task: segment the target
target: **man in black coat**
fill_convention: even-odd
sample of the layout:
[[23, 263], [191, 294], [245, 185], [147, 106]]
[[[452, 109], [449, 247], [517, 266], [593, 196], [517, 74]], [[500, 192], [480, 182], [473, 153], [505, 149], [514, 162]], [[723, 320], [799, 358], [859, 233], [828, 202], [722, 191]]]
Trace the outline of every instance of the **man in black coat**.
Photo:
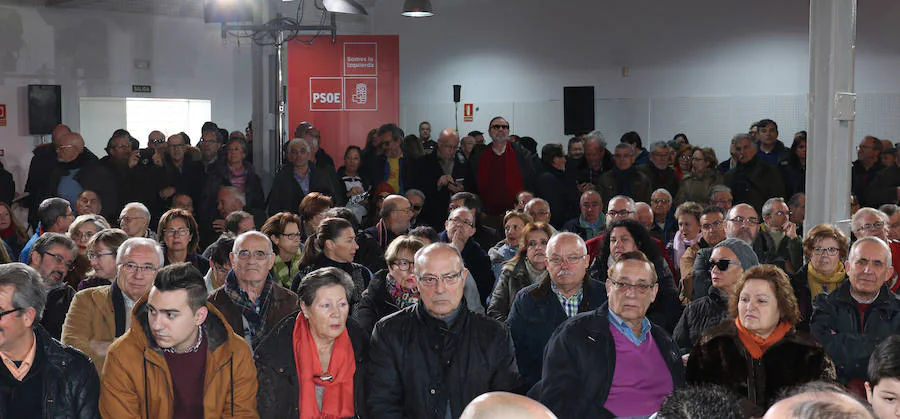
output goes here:
[[662, 188], [666, 190], [673, 196], [677, 195], [679, 180], [674, 169], [669, 166], [668, 161], [671, 151], [671, 149], [666, 142], [659, 141], [650, 145], [649, 163], [636, 167], [650, 178], [653, 191]]
[[493, 391], [510, 391], [518, 386], [519, 380], [512, 341], [505, 326], [493, 319], [467, 310], [462, 298], [467, 271], [463, 266], [461, 254], [452, 246], [444, 243], [434, 243], [416, 253], [415, 268], [420, 296], [418, 303], [382, 319], [376, 325], [371, 339], [369, 366], [366, 382], [367, 408], [370, 417], [385, 419], [403, 418], [436, 419], [459, 417], [468, 403], [481, 394]]
[[663, 329], [650, 323], [646, 316], [646, 311], [657, 295], [658, 287], [655, 271], [641, 252], [629, 252], [619, 256], [606, 282], [608, 303], [593, 311], [580, 314], [565, 322], [553, 333], [546, 347], [541, 380], [529, 392], [529, 396], [541, 402], [561, 418], [590, 418], [645, 417], [657, 411], [665, 397], [684, 384], [684, 369], [674, 341]]
[[202, 198], [202, 190], [206, 181], [206, 174], [202, 163], [194, 161], [185, 155], [189, 144], [185, 137], [179, 133], [170, 136], [167, 140], [167, 154], [163, 177], [159, 184], [158, 194], [163, 201], [165, 207], [171, 206], [174, 196], [181, 194], [189, 196], [195, 205], [199, 205]]
[[763, 204], [771, 197], [785, 197], [785, 190], [780, 171], [776, 167], [769, 164], [759, 158], [757, 145], [749, 135], [741, 133], [734, 136], [732, 140], [732, 145], [736, 151], [737, 164], [735, 168], [731, 170], [724, 175], [725, 184], [732, 190], [734, 203], [746, 203], [752, 206], [758, 213], [762, 211]]
[[0, 266], [0, 312], [4, 313], [2, 320], [3, 324], [4, 338], [0, 344], [0, 352], [5, 360], [0, 367], [0, 418], [99, 418], [98, 404], [100, 381], [92, 361], [80, 351], [62, 344], [48, 334], [40, 324], [46, 301], [46, 292], [37, 271], [21, 263], [13, 263]]
[[451, 196], [456, 193], [463, 191], [466, 172], [466, 166], [454, 158], [460, 139], [455, 130], [449, 128], [441, 131], [437, 144], [436, 153], [427, 154], [415, 160], [415, 175], [410, 179], [413, 187], [422, 191], [426, 197], [422, 211], [419, 216], [419, 224], [427, 224], [439, 230], [446, 217]]
[[60, 339], [64, 322], [76, 291], [65, 281], [65, 277], [71, 269], [76, 255], [76, 249], [74, 241], [65, 235], [57, 233], [44, 233], [35, 241], [30, 254], [30, 266], [38, 272], [46, 290], [45, 306], [40, 323], [54, 339]]
[[279, 212], [288, 212], [297, 213], [300, 202], [309, 192], [318, 192], [331, 197], [335, 206], [342, 206], [346, 201], [346, 197], [341, 192], [333, 169], [310, 164], [311, 147], [306, 139], [296, 138], [290, 141], [287, 146], [287, 157], [289, 164], [285, 165], [276, 173], [267, 201], [268, 212], [269, 216]]
[[57, 161], [56, 150], [57, 142], [62, 136], [71, 132], [68, 126], [59, 123], [54, 129], [51, 134], [51, 143], [47, 144], [41, 144], [35, 147], [28, 169], [28, 173], [24, 191], [32, 195], [26, 198], [23, 204], [29, 208], [29, 223], [33, 225], [37, 225], [37, 209], [42, 200], [38, 198], [35, 194], [42, 191], [47, 173], [51, 172], [55, 166]]

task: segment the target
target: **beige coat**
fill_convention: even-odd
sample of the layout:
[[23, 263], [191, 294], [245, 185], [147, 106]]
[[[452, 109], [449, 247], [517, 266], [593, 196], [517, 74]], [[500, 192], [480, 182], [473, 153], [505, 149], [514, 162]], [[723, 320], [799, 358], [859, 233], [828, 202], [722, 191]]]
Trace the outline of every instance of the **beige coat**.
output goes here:
[[[76, 293], [71, 304], [62, 329], [61, 341], [80, 350], [93, 360], [99, 374], [102, 370], [106, 356], [99, 354], [91, 349], [90, 340], [113, 342], [116, 338], [116, 320], [117, 314], [114, 309], [113, 299], [111, 295], [111, 289], [120, 292], [114, 285], [89, 288]], [[125, 312], [123, 304], [122, 312], [118, 314], [124, 327], [125, 316], [131, 314]]]

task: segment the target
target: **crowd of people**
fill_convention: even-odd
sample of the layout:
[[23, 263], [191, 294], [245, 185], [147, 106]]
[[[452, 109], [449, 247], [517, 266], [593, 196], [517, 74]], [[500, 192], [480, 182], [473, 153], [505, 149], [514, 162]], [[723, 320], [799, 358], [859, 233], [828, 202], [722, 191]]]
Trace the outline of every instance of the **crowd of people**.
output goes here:
[[694, 146], [683, 133], [645, 146], [637, 132], [627, 132], [611, 147], [599, 130], [540, 148], [531, 137], [511, 135], [509, 121], [496, 116], [485, 133], [474, 131], [463, 137], [448, 127], [434, 139], [427, 121], [411, 136], [390, 122], [370, 131], [364, 145], [346, 147], [341, 168], [320, 145], [324, 132], [303, 121], [283, 146], [285, 159], [267, 192], [252, 163], [252, 132], [227, 131], [208, 121], [195, 147], [186, 133], [151, 132], [145, 149], [124, 129], [112, 134], [102, 159], [86, 148], [83, 137], [62, 124], [54, 129], [51, 143], [36, 146], [23, 194], [17, 197], [6, 175], [0, 196], [0, 417], [283, 418], [570, 418], [795, 417], [900, 418], [900, 380], [900, 216], [896, 148], [887, 140], [863, 137], [852, 165], [851, 232], [823, 223], [804, 232], [807, 134], [798, 131], [789, 148], [780, 140], [776, 122], [765, 118], [732, 138], [730, 157], [720, 162], [712, 148]]

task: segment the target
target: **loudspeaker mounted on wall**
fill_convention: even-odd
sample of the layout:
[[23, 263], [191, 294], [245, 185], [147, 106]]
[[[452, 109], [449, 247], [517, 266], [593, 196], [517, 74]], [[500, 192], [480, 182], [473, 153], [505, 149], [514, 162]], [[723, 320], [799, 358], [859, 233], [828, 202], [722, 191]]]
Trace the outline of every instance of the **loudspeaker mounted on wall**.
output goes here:
[[569, 135], [575, 135], [592, 131], [595, 129], [595, 117], [594, 86], [578, 86], [576, 87], [564, 87], [564, 134]]
[[455, 103], [459, 103], [461, 99], [461, 87], [463, 86], [456, 84], [458, 85], [453, 85], [453, 95], [454, 93], [453, 99]]
[[55, 127], [62, 122], [61, 111], [61, 85], [28, 85], [28, 113], [29, 131], [30, 135], [50, 135]]

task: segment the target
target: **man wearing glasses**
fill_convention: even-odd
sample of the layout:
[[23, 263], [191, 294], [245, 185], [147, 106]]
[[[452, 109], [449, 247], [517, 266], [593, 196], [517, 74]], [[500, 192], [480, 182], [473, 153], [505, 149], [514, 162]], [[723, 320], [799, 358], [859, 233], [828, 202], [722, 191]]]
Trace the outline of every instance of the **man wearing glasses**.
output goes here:
[[[62, 328], [62, 342], [80, 350], [93, 360], [98, 372], [102, 371], [110, 344], [130, 328], [132, 320], [131, 311], [137, 301], [150, 290], [158, 269], [162, 267], [164, 258], [162, 249], [158, 242], [144, 238], [131, 238], [122, 243], [115, 255], [118, 269], [115, 280], [110, 285], [85, 289], [75, 294]], [[89, 254], [88, 257], [106, 257], [111, 255], [101, 255]]]
[[389, 195], [383, 201], [379, 215], [380, 219], [377, 224], [362, 231], [357, 236], [357, 242], [359, 248], [355, 256], [355, 262], [367, 267], [370, 271], [375, 272], [383, 269], [387, 269], [384, 254], [389, 244], [398, 236], [406, 233], [409, 229], [413, 211], [409, 200], [402, 195]]
[[764, 203], [762, 212], [764, 223], [761, 227], [758, 240], [765, 243], [765, 248], [772, 251], [785, 261], [785, 272], [792, 275], [802, 267], [803, 259], [802, 239], [797, 235], [797, 226], [790, 221], [791, 211], [783, 198], [775, 197], [768, 200]]
[[491, 295], [495, 279], [491, 268], [490, 259], [486, 252], [473, 237], [475, 230], [475, 223], [474, 212], [466, 207], [459, 207], [451, 211], [444, 225], [445, 229], [440, 235], [441, 241], [450, 244], [460, 252], [465, 266], [472, 275], [476, 283], [480, 297], [479, 303], [486, 307], [487, 298]]
[[202, 158], [201, 162], [204, 168], [205, 173], [208, 173], [213, 170], [213, 166], [218, 157], [219, 151], [223, 144], [224, 140], [216, 125], [215, 129], [211, 126], [207, 129], [202, 131], [201, 138], [198, 144], [199, 149], [201, 150]]
[[143, 204], [139, 202], [132, 202], [125, 205], [120, 214], [119, 219], [119, 227], [124, 230], [129, 237], [142, 237], [156, 240], [158, 235], [149, 228], [150, 219], [151, 215], [149, 209]]
[[193, 161], [186, 153], [189, 144], [181, 132], [168, 137], [166, 142], [167, 158], [164, 171], [158, 190], [158, 196], [164, 203], [163, 207], [172, 202], [174, 197], [179, 194], [189, 195], [193, 202], [199, 202], [202, 188], [205, 183], [205, 172], [201, 163]]
[[22, 263], [12, 263], [0, 266], [0, 327], [3, 331], [0, 341], [0, 356], [2, 363], [0, 370], [0, 392], [3, 396], [3, 417], [23, 418], [55, 417], [78, 418], [99, 418], [98, 399], [100, 391], [100, 380], [89, 359], [79, 351], [61, 344], [53, 338], [39, 325], [45, 305], [46, 291], [38, 272]]
[[554, 333], [547, 344], [541, 380], [530, 390], [529, 396], [541, 402], [562, 418], [645, 417], [657, 411], [665, 397], [684, 384], [684, 370], [675, 342], [664, 330], [647, 319], [645, 314], [658, 293], [657, 277], [653, 266], [642, 253], [636, 251], [622, 254], [611, 267], [606, 284], [608, 302], [593, 311], [580, 314], [562, 324]]
[[568, 221], [562, 226], [561, 230], [575, 233], [584, 240], [589, 240], [601, 234], [605, 229], [606, 220], [602, 208], [602, 198], [598, 192], [591, 190], [587, 190], [581, 194], [580, 201], [580, 215]]
[[449, 244], [434, 243], [418, 251], [413, 262], [419, 295], [418, 303], [382, 319], [376, 324], [371, 340], [369, 371], [366, 376], [367, 408], [370, 416], [387, 419], [408, 417], [426, 419], [443, 419], [449, 417], [459, 417], [467, 404], [479, 395], [493, 391], [511, 391], [517, 387], [519, 380], [512, 341], [506, 327], [500, 323], [483, 315], [470, 312], [462, 303], [466, 272], [459, 250]]
[[46, 304], [40, 323], [53, 338], [60, 339], [64, 320], [76, 291], [63, 280], [72, 268], [76, 252], [75, 243], [68, 236], [57, 233], [44, 233], [35, 242], [31, 250], [30, 266], [38, 271], [47, 293]]
[[[617, 195], [608, 201], [606, 216], [606, 227], [608, 228], [615, 221], [622, 219], [637, 220], [637, 210], [635, 200], [629, 197], [621, 195]], [[605, 233], [586, 241], [586, 245], [589, 257], [588, 264], [592, 263], [594, 259], [599, 252], [607, 233]], [[675, 267], [663, 242], [655, 237], [651, 236], [651, 238], [659, 249], [665, 260], [671, 272], [676, 272]]]
[[209, 296], [209, 300], [221, 313], [238, 335], [242, 336], [252, 348], [282, 319], [299, 308], [299, 302], [296, 294], [278, 284], [271, 270], [274, 264], [274, 254], [271, 240], [262, 233], [255, 231], [250, 231], [240, 235], [236, 238], [229, 258], [233, 269], [226, 276], [225, 285], [217, 289]]
[[700, 219], [701, 239], [686, 249], [684, 254], [680, 262], [681, 282], [681, 291], [680, 300], [686, 305], [690, 303], [692, 299], [694, 286], [694, 275], [693, 268], [698, 257], [701, 252], [708, 258], [712, 248], [725, 239], [725, 213], [723, 209], [712, 205], [705, 208], [701, 213]]
[[900, 242], [888, 239], [889, 219], [886, 214], [873, 208], [865, 207], [857, 211], [851, 218], [851, 227], [852, 231], [857, 238], [870, 237], [877, 237], [889, 245], [892, 257], [893, 272], [887, 281], [887, 285], [893, 292], [897, 292], [900, 287], [900, 281], [898, 281], [898, 272], [900, 272]]
[[585, 276], [588, 265], [586, 248], [583, 240], [574, 233], [564, 232], [553, 236], [546, 245], [547, 272], [539, 283], [530, 285], [517, 294], [513, 302], [507, 321], [515, 346], [517, 363], [526, 389], [531, 387], [541, 378], [543, 350], [555, 329], [566, 320], [577, 314], [593, 310], [607, 301], [606, 293], [602, 283]]

